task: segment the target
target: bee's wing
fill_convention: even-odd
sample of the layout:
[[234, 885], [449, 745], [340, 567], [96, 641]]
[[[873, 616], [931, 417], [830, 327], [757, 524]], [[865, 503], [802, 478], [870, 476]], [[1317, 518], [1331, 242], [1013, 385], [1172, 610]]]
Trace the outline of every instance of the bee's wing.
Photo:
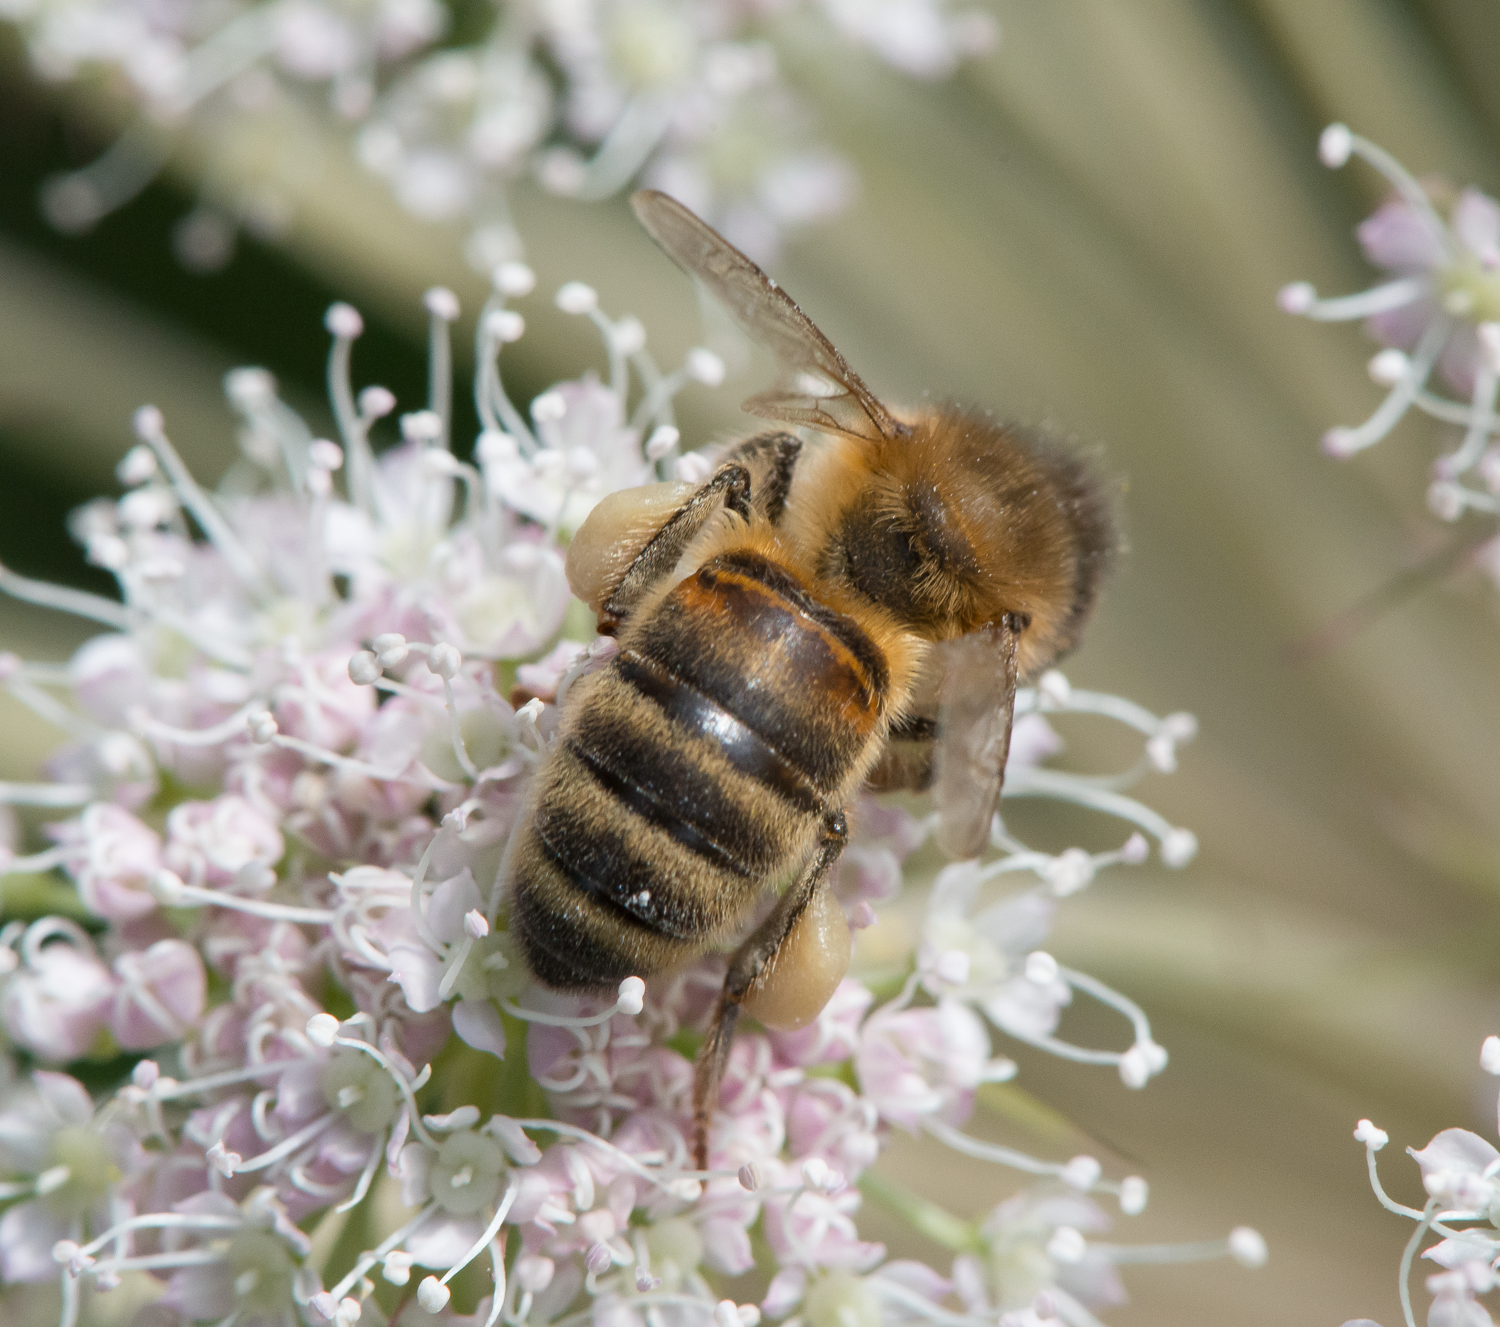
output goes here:
[[702, 283], [748, 336], [775, 356], [788, 376], [781, 387], [757, 394], [744, 403], [744, 410], [764, 418], [803, 425], [872, 441], [901, 436], [908, 430], [878, 401], [837, 350], [782, 289], [755, 264], [682, 204], [660, 191], [641, 190], [632, 195], [631, 204], [643, 227], [673, 260]]
[[934, 803], [940, 814], [938, 843], [954, 859], [976, 858], [988, 844], [992, 819], [998, 807], [1010, 739], [1017, 680], [1018, 633], [1008, 621], [998, 626], [991, 626], [939, 646], [944, 658], [933, 784]]

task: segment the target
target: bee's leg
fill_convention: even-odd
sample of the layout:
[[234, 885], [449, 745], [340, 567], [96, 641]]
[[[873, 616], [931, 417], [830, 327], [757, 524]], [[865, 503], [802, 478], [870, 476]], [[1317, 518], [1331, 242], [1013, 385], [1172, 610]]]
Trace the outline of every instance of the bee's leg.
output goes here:
[[744, 465], [731, 461], [725, 463], [694, 493], [693, 497], [662, 525], [640, 551], [600, 608], [597, 630], [604, 634], [614, 634], [636, 604], [658, 580], [671, 572], [688, 546], [712, 516], [724, 507], [747, 519], [751, 509], [751, 473]]
[[741, 1005], [757, 978], [776, 953], [819, 890], [823, 888], [848, 839], [847, 822], [842, 810], [826, 814], [820, 840], [801, 876], [780, 896], [774, 909], [732, 955], [718, 1007], [696, 1061], [694, 1083], [694, 1153], [698, 1169], [707, 1169], [708, 1133]]
[[891, 725], [880, 757], [866, 777], [866, 786], [876, 792], [901, 791], [923, 792], [930, 787], [933, 779], [935, 754], [938, 726], [935, 718], [921, 715], [910, 715]]
[[724, 461], [745, 465], [751, 474], [755, 508], [773, 525], [779, 524], [784, 512], [794, 473], [803, 444], [799, 438], [783, 431], [757, 435], [739, 444], [724, 456]]

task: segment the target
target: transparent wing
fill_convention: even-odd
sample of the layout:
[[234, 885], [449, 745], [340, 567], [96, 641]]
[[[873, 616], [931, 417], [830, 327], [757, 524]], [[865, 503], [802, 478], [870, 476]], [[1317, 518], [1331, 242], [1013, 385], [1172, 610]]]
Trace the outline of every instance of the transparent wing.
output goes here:
[[907, 429], [888, 412], [829, 341], [772, 278], [704, 222], [672, 197], [654, 190], [641, 190], [632, 195], [631, 204], [643, 227], [678, 265], [702, 282], [746, 334], [776, 357], [787, 377], [777, 389], [758, 394], [744, 403], [746, 411], [767, 419], [803, 425], [873, 441], [906, 435]]
[[1008, 621], [943, 644], [944, 668], [932, 789], [940, 817], [938, 843], [949, 856], [959, 860], [977, 857], [988, 844], [992, 818], [998, 808], [1010, 738], [1017, 681], [1018, 633]]

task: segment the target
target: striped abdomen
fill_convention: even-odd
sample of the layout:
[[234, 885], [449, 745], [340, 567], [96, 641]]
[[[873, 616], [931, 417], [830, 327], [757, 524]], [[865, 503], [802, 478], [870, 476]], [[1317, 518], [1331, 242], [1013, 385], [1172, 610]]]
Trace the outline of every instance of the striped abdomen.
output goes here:
[[890, 683], [885, 658], [856, 622], [813, 601], [792, 574], [757, 552], [721, 553], [673, 589], [646, 619], [630, 623], [612, 665], [583, 684], [539, 779], [512, 858], [512, 927], [536, 976], [552, 986], [576, 989], [615, 985], [627, 975], [648, 976], [699, 954], [740, 926], [765, 885], [805, 857], [826, 812], [842, 807], [882, 737]]

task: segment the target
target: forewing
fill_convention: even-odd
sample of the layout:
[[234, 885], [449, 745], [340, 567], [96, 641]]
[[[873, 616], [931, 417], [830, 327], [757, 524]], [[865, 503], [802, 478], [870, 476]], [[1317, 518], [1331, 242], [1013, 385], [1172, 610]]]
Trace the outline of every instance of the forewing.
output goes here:
[[776, 357], [788, 378], [778, 389], [758, 394], [745, 403], [744, 409], [763, 418], [809, 426], [873, 441], [902, 435], [907, 431], [874, 396], [841, 355], [788, 295], [760, 268], [682, 204], [660, 191], [642, 190], [632, 195], [632, 206], [645, 229], [672, 259], [703, 284], [746, 334]]
[[989, 627], [939, 646], [945, 657], [933, 785], [934, 802], [940, 813], [938, 843], [949, 856], [961, 860], [977, 857], [988, 844], [991, 823], [998, 806], [1009, 746], [1017, 680], [1018, 633], [1008, 624]]

